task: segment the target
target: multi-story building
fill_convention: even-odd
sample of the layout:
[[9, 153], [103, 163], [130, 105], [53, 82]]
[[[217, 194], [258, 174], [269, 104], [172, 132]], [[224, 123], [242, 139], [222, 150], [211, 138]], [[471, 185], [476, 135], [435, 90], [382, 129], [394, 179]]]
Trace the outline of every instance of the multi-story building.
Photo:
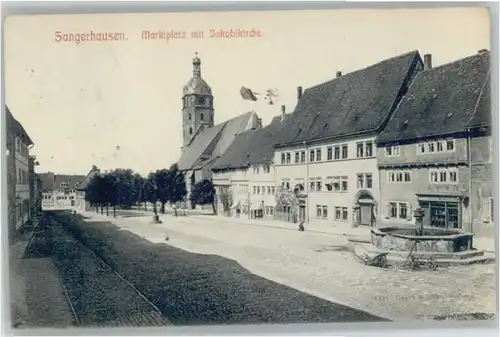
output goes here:
[[285, 122], [275, 146], [275, 174], [276, 184], [296, 193], [298, 199], [294, 206], [285, 211], [295, 212], [296, 216], [289, 217], [294, 221], [303, 221], [312, 226], [315, 221], [324, 222], [341, 227], [355, 225], [372, 225], [377, 219], [376, 211], [379, 201], [379, 183], [375, 143], [375, 138], [385, 126], [416, 75], [423, 67], [423, 63], [417, 50], [378, 63], [366, 68], [344, 75], [338, 72], [336, 78], [305, 90], [303, 94], [300, 86], [297, 91], [298, 103], [294, 112]]
[[472, 223], [479, 224], [490, 221], [490, 206], [492, 191], [491, 148], [488, 130], [489, 120], [489, 52], [480, 50], [479, 54], [437, 67], [432, 68], [430, 56], [426, 57], [425, 70], [417, 74], [408, 92], [399, 105], [387, 126], [377, 139], [377, 153], [379, 170], [381, 199], [379, 213], [386, 224], [410, 224], [414, 222], [413, 211], [418, 207], [424, 211], [424, 225], [446, 228], [461, 228], [468, 231], [473, 230]]
[[[268, 126], [260, 129], [247, 131], [238, 135], [225, 153], [216, 162], [212, 168], [214, 174], [213, 183], [216, 188], [218, 204], [223, 213], [239, 216], [246, 216], [257, 219], [274, 217], [274, 210], [276, 203], [275, 195], [276, 191], [274, 173], [274, 152], [273, 145], [276, 140], [275, 137], [282, 126], [283, 122], [287, 116], [285, 112], [285, 106], [282, 106], [281, 116], [274, 117]], [[229, 203], [223, 199], [231, 196], [230, 213], [226, 209]]]
[[9, 236], [11, 239], [21, 227], [27, 224], [31, 217], [30, 208], [29, 159], [29, 150], [34, 144], [21, 123], [16, 120], [11, 113], [8, 107], [6, 107], [7, 164], [7, 178], [9, 225]]
[[80, 175], [64, 175], [56, 174], [52, 172], [38, 174], [42, 182], [42, 207], [46, 208], [65, 209], [70, 209], [76, 207], [77, 193], [78, 184], [84, 180], [86, 176]]

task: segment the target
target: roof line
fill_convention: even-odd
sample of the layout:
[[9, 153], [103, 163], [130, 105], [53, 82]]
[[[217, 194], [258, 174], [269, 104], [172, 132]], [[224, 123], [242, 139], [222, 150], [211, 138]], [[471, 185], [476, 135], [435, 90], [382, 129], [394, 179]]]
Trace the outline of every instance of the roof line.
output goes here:
[[[469, 120], [467, 124], [467, 127], [471, 127], [476, 126], [477, 125], [473, 125], [470, 124], [477, 112], [477, 108], [479, 104], [480, 100], [484, 93], [484, 90], [490, 74], [491, 69], [488, 69], [488, 71], [485, 77], [485, 79], [481, 88], [481, 90], [476, 102], [475, 105], [473, 113]], [[477, 126], [482, 124], [486, 125], [489, 123], [479, 123]]]

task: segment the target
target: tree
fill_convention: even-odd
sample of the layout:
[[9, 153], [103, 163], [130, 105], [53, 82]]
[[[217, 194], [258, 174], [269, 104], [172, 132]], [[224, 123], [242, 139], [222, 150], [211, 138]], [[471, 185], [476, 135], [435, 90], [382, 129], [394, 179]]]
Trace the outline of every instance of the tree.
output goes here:
[[[294, 192], [284, 188], [279, 188], [276, 193], [275, 197], [276, 203], [276, 210], [280, 212], [281, 214], [285, 213], [289, 219], [286, 220], [290, 221], [290, 217], [292, 217], [292, 221], [296, 223], [298, 216], [298, 200]], [[289, 208], [290, 212], [286, 212]]]
[[[175, 204], [181, 201], [184, 201], [187, 194], [187, 191], [185, 181], [184, 173], [178, 169], [178, 164], [173, 164], [168, 171], [170, 176], [169, 183], [170, 181], [168, 193], [169, 197], [169, 201], [174, 204]], [[174, 207], [174, 213], [177, 217], [177, 207]]]
[[104, 188], [104, 180], [102, 174], [95, 174], [92, 178], [86, 188], [85, 193], [85, 199], [91, 203], [95, 207], [97, 212], [99, 211], [99, 205], [101, 208], [101, 214], [103, 213], [103, 209], [105, 201]]
[[163, 215], [165, 212], [165, 205], [170, 199], [171, 184], [172, 176], [168, 169], [163, 169], [155, 171], [155, 180], [157, 188], [157, 195], [158, 199], [161, 203], [161, 209], [160, 211]]
[[140, 203], [144, 201], [144, 207], [147, 211], [145, 202], [146, 202], [144, 190], [145, 179], [140, 175], [140, 174], [136, 173], [133, 175], [132, 182], [133, 187], [132, 189], [133, 193], [133, 197], [134, 203], [138, 205], [139, 211], [140, 209]]
[[131, 207], [135, 203], [134, 178], [134, 172], [130, 169], [117, 169], [112, 172], [116, 180], [116, 201], [115, 205], [121, 208], [127, 209]]
[[157, 215], [157, 209], [156, 204], [158, 200], [158, 196], [156, 182], [156, 177], [154, 172], [151, 172], [145, 182], [144, 187], [145, 196], [145, 200], [148, 201], [153, 204], [153, 211], [155, 215], [156, 217]]
[[106, 206], [106, 215], [110, 216], [109, 215], [109, 206], [113, 206], [113, 213], [116, 218], [116, 206], [118, 202], [118, 194], [117, 187], [118, 189], [117, 177], [114, 172], [108, 172], [103, 175], [102, 186], [103, 193], [104, 197], [104, 202]]
[[206, 179], [196, 184], [191, 192], [190, 200], [193, 205], [198, 204], [196, 205], [201, 205], [212, 204], [214, 214], [216, 213], [215, 200], [215, 190], [213, 185], [210, 180]]
[[227, 214], [229, 212], [233, 202], [233, 199], [232, 192], [229, 186], [219, 186], [217, 196], [222, 206], [223, 212]]

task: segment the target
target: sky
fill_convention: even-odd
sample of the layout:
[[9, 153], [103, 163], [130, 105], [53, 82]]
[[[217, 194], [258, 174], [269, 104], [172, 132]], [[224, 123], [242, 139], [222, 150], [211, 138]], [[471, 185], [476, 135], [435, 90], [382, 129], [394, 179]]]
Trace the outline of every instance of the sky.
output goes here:
[[[157, 169], [166, 168], [179, 159], [182, 140], [182, 89], [192, 76], [192, 59], [196, 51], [201, 59], [201, 75], [211, 87], [214, 98], [216, 124], [249, 111], [255, 111], [266, 125], [280, 112], [280, 106], [285, 104], [287, 112], [292, 112], [297, 102], [296, 94], [297, 86], [308, 87], [333, 79], [338, 70], [345, 74], [413, 50], [419, 50], [421, 55], [432, 54], [433, 67], [478, 53], [479, 49], [490, 49], [490, 29], [489, 12], [483, 8], [397, 9], [235, 12], [19, 16], [7, 18], [4, 28], [5, 101], [15, 118], [21, 122], [35, 144], [31, 151], [39, 160], [38, 172], [54, 172], [63, 174], [86, 174], [94, 164], [102, 169], [129, 168], [144, 175]], [[120, 41], [58, 42], [56, 36], [68, 33], [87, 33], [91, 31], [122, 34]], [[140, 37], [143, 30], [174, 32], [204, 31], [204, 37], [196, 39], [145, 40]], [[256, 102], [242, 100], [239, 91], [242, 85], [258, 92], [276, 88], [279, 96], [273, 106], [261, 99]], [[261, 32], [261, 37], [223, 38], [210, 38], [210, 29], [253, 29]]]

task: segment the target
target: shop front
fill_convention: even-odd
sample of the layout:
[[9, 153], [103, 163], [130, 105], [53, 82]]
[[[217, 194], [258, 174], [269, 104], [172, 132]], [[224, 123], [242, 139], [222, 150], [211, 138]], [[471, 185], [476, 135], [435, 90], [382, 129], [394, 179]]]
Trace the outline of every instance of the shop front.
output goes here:
[[419, 206], [424, 212], [423, 222], [424, 226], [444, 228], [455, 228], [462, 229], [462, 204], [463, 196], [444, 196], [422, 195], [418, 195], [418, 202]]

